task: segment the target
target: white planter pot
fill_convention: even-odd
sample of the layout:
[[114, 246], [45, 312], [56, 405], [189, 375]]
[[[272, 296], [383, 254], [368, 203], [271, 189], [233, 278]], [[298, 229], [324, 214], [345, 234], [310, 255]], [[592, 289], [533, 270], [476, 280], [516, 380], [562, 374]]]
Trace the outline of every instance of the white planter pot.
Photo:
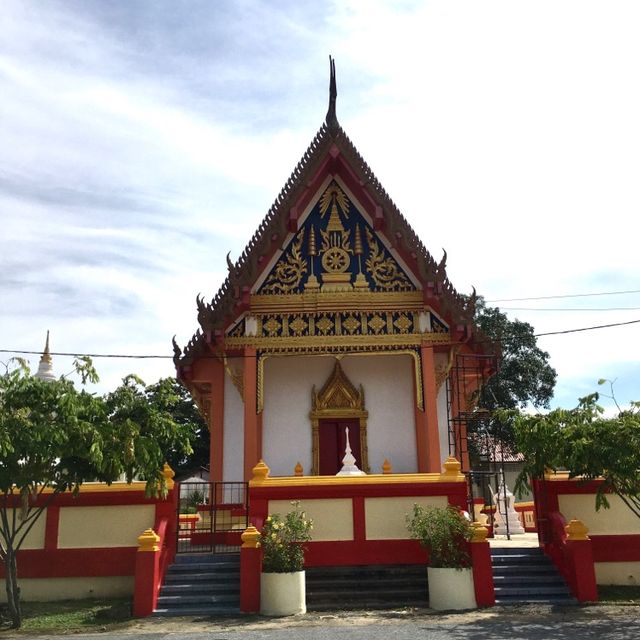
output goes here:
[[428, 567], [429, 608], [440, 610], [452, 610], [471, 609], [477, 607], [474, 589], [473, 575], [471, 569], [436, 568]]
[[305, 571], [289, 573], [261, 573], [260, 614], [274, 616], [285, 616], [306, 613]]

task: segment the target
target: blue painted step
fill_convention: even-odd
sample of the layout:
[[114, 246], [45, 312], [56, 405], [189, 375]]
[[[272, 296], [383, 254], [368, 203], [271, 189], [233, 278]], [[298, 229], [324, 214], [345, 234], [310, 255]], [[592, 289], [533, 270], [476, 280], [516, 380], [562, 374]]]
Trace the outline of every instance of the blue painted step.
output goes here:
[[540, 548], [494, 548], [491, 550], [496, 604], [519, 604], [531, 602], [561, 605], [574, 605], [578, 602], [571, 594], [564, 580], [548, 557], [543, 554]]
[[208, 616], [239, 615], [240, 591], [240, 571], [239, 554], [212, 555], [208, 554], [192, 554], [188, 555], [177, 555], [175, 563], [168, 568], [160, 593], [154, 615], [159, 616], [182, 616], [203, 615]]

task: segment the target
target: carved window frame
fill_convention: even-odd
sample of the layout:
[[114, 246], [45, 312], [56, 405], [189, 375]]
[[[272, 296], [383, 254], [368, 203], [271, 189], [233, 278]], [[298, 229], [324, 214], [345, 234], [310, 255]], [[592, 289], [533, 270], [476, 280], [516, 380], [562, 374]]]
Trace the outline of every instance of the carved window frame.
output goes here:
[[323, 386], [320, 392], [316, 392], [315, 385], [312, 389], [312, 409], [309, 414], [312, 431], [312, 475], [319, 475], [319, 429], [320, 421], [324, 419], [344, 420], [358, 420], [359, 426], [361, 461], [361, 469], [368, 474], [370, 470], [368, 461], [367, 426], [368, 413], [365, 408], [365, 397], [362, 385], [357, 389], [347, 377], [342, 368], [339, 360], [336, 360], [333, 372]]

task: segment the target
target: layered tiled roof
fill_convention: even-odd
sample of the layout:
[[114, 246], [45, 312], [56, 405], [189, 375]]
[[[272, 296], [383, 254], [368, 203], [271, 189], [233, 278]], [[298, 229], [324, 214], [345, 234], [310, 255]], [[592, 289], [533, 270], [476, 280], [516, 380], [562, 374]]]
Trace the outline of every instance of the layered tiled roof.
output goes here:
[[326, 119], [235, 264], [227, 258], [229, 274], [209, 303], [197, 296], [198, 321], [200, 326], [182, 352], [174, 341], [174, 360], [177, 366], [207, 351], [205, 335], [221, 332], [239, 315], [240, 300], [248, 294], [264, 268], [275, 247], [280, 245], [288, 233], [289, 213], [299, 200], [313, 177], [327, 158], [334, 145], [354, 173], [362, 186], [381, 209], [384, 216], [384, 234], [406, 258], [410, 266], [436, 304], [440, 314], [454, 324], [468, 325], [472, 323], [475, 306], [475, 290], [472, 296], [463, 296], [456, 291], [446, 275], [446, 251], [440, 262], [436, 262], [390, 197], [340, 125], [335, 115], [335, 94], [333, 94], [333, 109], [331, 101]]

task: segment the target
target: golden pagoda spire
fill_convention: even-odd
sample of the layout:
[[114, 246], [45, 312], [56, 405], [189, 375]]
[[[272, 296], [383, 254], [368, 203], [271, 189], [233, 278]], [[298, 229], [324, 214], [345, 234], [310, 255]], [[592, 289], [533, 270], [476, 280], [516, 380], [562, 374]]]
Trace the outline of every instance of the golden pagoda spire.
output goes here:
[[311, 224], [309, 229], [308, 238], [308, 249], [310, 268], [310, 274], [305, 285], [305, 290], [316, 291], [321, 287], [314, 272], [314, 258], [317, 254], [316, 238], [314, 228]]
[[45, 346], [35, 377], [43, 381], [52, 381], [56, 379], [56, 377], [53, 371], [52, 362], [52, 358], [50, 353], [49, 338], [49, 330], [47, 330], [47, 334]]
[[50, 353], [49, 338], [50, 340], [50, 332], [51, 331], [47, 330], [45, 347], [41, 358], [41, 362], [45, 362], [49, 364], [53, 363], [52, 362], [52, 359]]
[[369, 286], [366, 278], [362, 272], [362, 256], [364, 252], [361, 233], [360, 225], [356, 224], [354, 238], [354, 254], [356, 255], [358, 263], [358, 273], [354, 284], [355, 290], [368, 290]]

